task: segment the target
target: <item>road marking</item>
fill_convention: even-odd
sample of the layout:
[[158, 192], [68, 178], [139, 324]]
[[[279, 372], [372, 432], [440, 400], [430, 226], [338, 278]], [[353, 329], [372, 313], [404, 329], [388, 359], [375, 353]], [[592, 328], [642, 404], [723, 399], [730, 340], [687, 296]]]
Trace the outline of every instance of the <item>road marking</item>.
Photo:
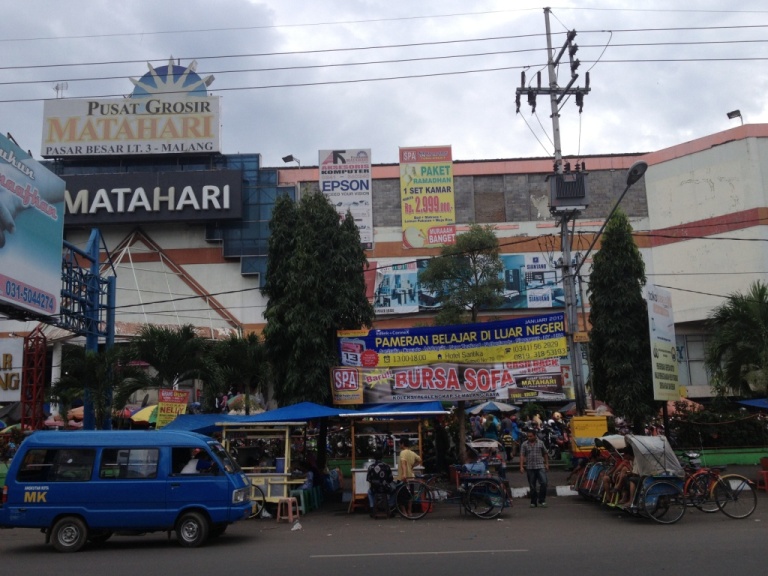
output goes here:
[[321, 555], [310, 555], [310, 558], [343, 558], [366, 557], [395, 556], [437, 555], [462, 554], [497, 553], [513, 553], [528, 552], [528, 549], [505, 549], [483, 550], [471, 549], [473, 550], [440, 551], [430, 552], [421, 551], [419, 552], [394, 552], [343, 554]]

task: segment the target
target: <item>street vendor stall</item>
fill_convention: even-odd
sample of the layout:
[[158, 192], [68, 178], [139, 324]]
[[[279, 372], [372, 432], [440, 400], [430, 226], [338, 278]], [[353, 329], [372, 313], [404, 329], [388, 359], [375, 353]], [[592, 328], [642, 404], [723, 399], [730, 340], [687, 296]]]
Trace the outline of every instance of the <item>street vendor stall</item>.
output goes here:
[[[411, 448], [424, 460], [423, 432], [425, 419], [446, 413], [439, 401], [426, 403], [379, 404], [366, 407], [353, 414], [341, 414], [350, 418], [352, 450], [351, 472], [352, 478], [352, 491], [348, 512], [352, 512], [358, 508], [367, 508], [368, 504], [367, 494], [369, 485], [366, 479], [368, 468], [373, 462], [373, 450], [382, 449], [383, 461], [390, 465], [396, 480], [399, 461], [400, 442], [407, 437], [411, 443]], [[415, 468], [423, 471], [423, 465]]]
[[221, 422], [222, 443], [231, 454], [235, 454], [239, 464], [251, 481], [252, 486], [258, 486], [263, 493], [266, 502], [276, 504], [279, 499], [289, 496], [291, 490], [304, 483], [304, 479], [291, 479], [291, 435], [293, 430], [305, 427], [305, 422], [237, 422]]

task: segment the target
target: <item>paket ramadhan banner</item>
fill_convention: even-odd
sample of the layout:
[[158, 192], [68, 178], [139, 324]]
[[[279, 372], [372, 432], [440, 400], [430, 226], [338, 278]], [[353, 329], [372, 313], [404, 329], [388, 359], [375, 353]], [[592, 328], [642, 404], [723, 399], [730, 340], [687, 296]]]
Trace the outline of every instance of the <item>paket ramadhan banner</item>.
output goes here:
[[[562, 376], [558, 374], [530, 374], [534, 361], [516, 363], [488, 364], [462, 364], [444, 363], [420, 366], [385, 368], [339, 367], [332, 369], [332, 397], [335, 405], [344, 405], [399, 402], [478, 400], [524, 400], [545, 399], [558, 400], [565, 399], [562, 386]], [[540, 365], [539, 369], [548, 370], [550, 365]], [[552, 365], [559, 364], [555, 358]]]
[[403, 366], [415, 366], [445, 362], [452, 363], [487, 363], [514, 362], [561, 357], [567, 354], [563, 312], [492, 322], [445, 326], [420, 327], [397, 329], [350, 331], [339, 331], [339, 352], [342, 365], [375, 368]]
[[436, 247], [455, 244], [455, 208], [452, 157], [451, 146], [436, 146], [434, 147], [400, 148], [399, 152], [400, 164], [400, 181], [402, 216], [403, 244], [405, 248]]

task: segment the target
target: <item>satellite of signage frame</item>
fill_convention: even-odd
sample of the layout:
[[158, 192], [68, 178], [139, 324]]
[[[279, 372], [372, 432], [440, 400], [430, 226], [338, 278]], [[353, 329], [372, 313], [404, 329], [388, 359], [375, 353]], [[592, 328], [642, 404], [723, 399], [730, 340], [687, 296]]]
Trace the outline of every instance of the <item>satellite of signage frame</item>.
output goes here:
[[155, 68], [148, 63], [149, 71], [139, 79], [130, 78], [135, 87], [130, 97], [97, 99], [59, 98], [45, 102], [41, 155], [45, 158], [96, 156], [178, 154], [220, 152], [219, 96], [208, 96], [207, 88], [214, 80], [213, 75], [202, 78], [197, 74], [195, 60], [185, 67], [177, 64], [171, 59], [166, 66]]
[[53, 316], [59, 313], [61, 285], [65, 182], [40, 164], [8, 138], [0, 135], [0, 309], [10, 317], [22, 317], [31, 313], [35, 316]]

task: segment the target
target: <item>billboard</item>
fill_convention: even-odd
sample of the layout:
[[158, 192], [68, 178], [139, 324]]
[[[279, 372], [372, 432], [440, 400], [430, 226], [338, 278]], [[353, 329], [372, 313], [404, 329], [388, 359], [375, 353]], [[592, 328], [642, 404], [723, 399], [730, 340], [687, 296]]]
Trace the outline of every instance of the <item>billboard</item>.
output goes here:
[[372, 186], [371, 149], [345, 149], [343, 150], [319, 150], [319, 185], [322, 192], [334, 206], [341, 220], [346, 216], [347, 211], [351, 212], [360, 233], [361, 242], [365, 249], [373, 249]]
[[156, 423], [156, 428], [162, 428], [174, 420], [179, 415], [186, 413], [190, 393], [188, 390], [160, 389], [158, 392], [158, 401]]
[[0, 403], [11, 402], [21, 401], [22, 368], [23, 366], [24, 338], [4, 338], [0, 340]]
[[646, 288], [646, 295], [649, 323], [654, 400], [661, 401], [675, 401], [680, 399], [678, 363], [674, 321], [671, 300], [671, 295], [669, 291], [647, 283]]
[[478, 400], [564, 400], [561, 375], [549, 373], [550, 367], [559, 372], [559, 362], [556, 358], [545, 361], [528, 361], [491, 364], [458, 363], [442, 363], [404, 367], [380, 368], [348, 367], [337, 367], [332, 370], [331, 389], [334, 404], [341, 405], [399, 402]]
[[339, 352], [342, 365], [372, 368], [380, 368], [443, 363], [483, 363], [518, 362], [562, 357], [567, 354], [563, 312], [491, 322], [443, 326], [345, 331], [339, 331]]
[[181, 221], [202, 221], [240, 218], [242, 213], [242, 174], [240, 170], [209, 170], [205, 171], [147, 172], [80, 175], [68, 175], [64, 177], [66, 184], [66, 225], [87, 225]]
[[0, 302], [42, 315], [51, 316], [58, 314], [60, 303], [64, 215], [64, 181], [44, 167], [6, 137], [0, 135]]
[[185, 67], [170, 61], [167, 65], [156, 68], [149, 64], [150, 71], [139, 79], [131, 79], [134, 89], [129, 98], [91, 99], [57, 99], [45, 101], [41, 155], [46, 158], [96, 156], [119, 156], [205, 153], [220, 152], [220, 124], [219, 97], [208, 96], [207, 88], [213, 81], [213, 77], [202, 78], [195, 73], [196, 61]]
[[452, 156], [451, 146], [438, 146], [434, 147], [399, 148], [400, 168], [401, 210], [403, 241], [404, 248], [424, 248], [455, 244], [455, 209]]

